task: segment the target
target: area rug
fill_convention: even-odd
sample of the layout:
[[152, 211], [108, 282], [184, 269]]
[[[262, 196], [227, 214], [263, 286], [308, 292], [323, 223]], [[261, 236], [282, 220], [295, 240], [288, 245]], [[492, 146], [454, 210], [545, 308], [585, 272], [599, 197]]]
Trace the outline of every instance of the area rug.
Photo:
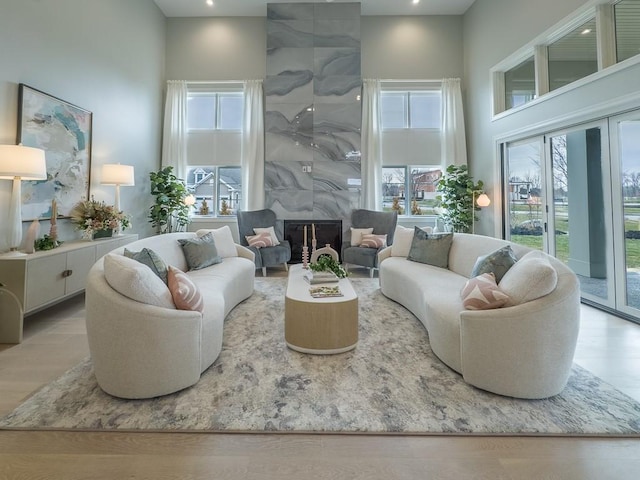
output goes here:
[[358, 346], [355, 350], [337, 355], [316, 356], [291, 351], [284, 343], [283, 317], [285, 278], [256, 279], [254, 295], [236, 307], [225, 321], [223, 350], [219, 358], [203, 375], [196, 385], [177, 393], [149, 400], [122, 400], [107, 395], [97, 386], [89, 358], [39, 391], [13, 412], [0, 420], [0, 429], [43, 429], [222, 432], [311, 432], [444, 434], [597, 435], [637, 435], [640, 431], [640, 404], [577, 365], [573, 369], [568, 385], [561, 394], [549, 399], [532, 401], [509, 398], [482, 391], [465, 383], [461, 376], [444, 365], [430, 350], [427, 331], [412, 314], [380, 293], [377, 280], [352, 279], [359, 296], [360, 321]]

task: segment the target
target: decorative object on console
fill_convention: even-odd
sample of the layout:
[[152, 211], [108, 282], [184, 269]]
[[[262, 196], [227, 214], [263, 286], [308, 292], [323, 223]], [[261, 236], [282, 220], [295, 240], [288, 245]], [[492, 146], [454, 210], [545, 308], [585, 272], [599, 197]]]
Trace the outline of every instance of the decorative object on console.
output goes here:
[[116, 210], [114, 206], [108, 205], [104, 202], [100, 202], [91, 197], [91, 199], [78, 202], [74, 207], [70, 213], [71, 221], [77, 229], [83, 231], [83, 238], [89, 239], [110, 237], [113, 230], [120, 224], [123, 230], [130, 226], [130, 218], [121, 211]]
[[439, 181], [437, 185], [437, 190], [438, 194], [436, 198], [440, 206], [439, 215], [445, 225], [454, 232], [463, 233], [470, 233], [473, 229], [473, 224], [475, 220], [475, 213], [476, 209], [474, 204], [475, 192], [483, 192], [483, 182], [479, 181], [475, 184], [468, 172], [467, 165], [449, 165], [445, 173]]
[[[106, 185], [115, 185], [115, 200], [114, 204], [116, 211], [120, 211], [120, 186], [135, 186], [134, 168], [133, 166], [117, 164], [105, 164], [102, 166], [101, 177], [101, 184]], [[114, 230], [116, 235], [121, 235], [121, 228], [119, 224]]]
[[72, 209], [76, 203], [89, 197], [92, 132], [92, 113], [65, 101], [20, 83], [19, 90], [18, 140], [23, 145], [40, 148], [46, 151], [46, 181], [31, 182], [25, 186], [29, 194], [23, 199], [22, 220], [31, 220], [35, 218], [45, 219], [48, 215], [52, 191], [62, 217], [69, 217]]
[[11, 255], [22, 255], [18, 250], [22, 242], [21, 180], [42, 180], [47, 178], [45, 155], [43, 149], [27, 147], [20, 145], [0, 145], [0, 179], [8, 179], [13, 181], [8, 223], [8, 241]]
[[35, 249], [35, 242], [38, 237], [40, 229], [40, 224], [37, 218], [32, 222], [27, 231], [25, 239], [23, 245], [23, 249], [26, 254], [34, 253]]

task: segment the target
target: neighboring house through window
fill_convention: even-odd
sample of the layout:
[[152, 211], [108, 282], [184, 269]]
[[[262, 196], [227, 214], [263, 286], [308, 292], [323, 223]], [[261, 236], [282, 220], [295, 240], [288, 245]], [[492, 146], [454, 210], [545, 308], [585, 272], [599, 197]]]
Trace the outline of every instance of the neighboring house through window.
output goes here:
[[187, 112], [188, 132], [187, 147], [188, 165], [186, 183], [189, 190], [196, 199], [192, 214], [202, 216], [214, 216], [235, 215], [241, 203], [242, 189], [241, 152], [243, 113], [243, 96], [241, 84], [213, 85], [189, 87]]

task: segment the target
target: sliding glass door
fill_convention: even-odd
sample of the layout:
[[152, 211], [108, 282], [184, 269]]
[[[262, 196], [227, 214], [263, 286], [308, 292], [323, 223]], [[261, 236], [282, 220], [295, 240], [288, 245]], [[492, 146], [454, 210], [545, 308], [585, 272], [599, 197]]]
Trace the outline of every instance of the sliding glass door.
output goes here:
[[542, 137], [507, 144], [505, 150], [505, 175], [504, 190], [506, 194], [504, 199], [506, 216], [505, 221], [505, 237], [516, 243], [540, 250], [546, 250], [546, 226], [544, 183], [543, 141]]
[[616, 293], [618, 309], [640, 319], [640, 112], [636, 111], [628, 114], [618, 116], [610, 119], [612, 159], [614, 159], [612, 172], [614, 191], [613, 199], [614, 203], [614, 224], [618, 289]]
[[547, 180], [549, 212], [548, 224], [549, 236], [549, 252], [569, 266], [579, 277], [582, 297], [609, 307], [614, 307], [614, 277], [611, 226], [610, 172], [607, 129], [606, 123], [600, 122], [550, 134], [546, 137], [547, 155], [545, 163], [550, 166]]
[[612, 227], [611, 172], [607, 121], [601, 121], [583, 125], [507, 144], [504, 149], [505, 237], [516, 243], [544, 251], [556, 257], [570, 267], [579, 276], [582, 298], [609, 308], [615, 308], [615, 277]]

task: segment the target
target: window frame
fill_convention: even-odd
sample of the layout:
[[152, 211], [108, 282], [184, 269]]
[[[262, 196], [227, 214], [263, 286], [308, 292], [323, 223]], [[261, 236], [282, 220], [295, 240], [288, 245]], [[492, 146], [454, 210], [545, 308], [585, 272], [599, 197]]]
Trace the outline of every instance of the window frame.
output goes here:
[[[441, 87], [425, 86], [421, 88], [414, 87], [410, 88], [387, 87], [381, 86], [381, 98], [385, 95], [391, 95], [402, 96], [404, 108], [403, 117], [403, 127], [384, 127], [383, 123], [381, 119], [381, 131], [418, 130], [424, 130], [439, 131], [441, 128], [441, 112], [442, 96]], [[411, 119], [411, 113], [412, 109], [411, 102], [411, 95], [422, 94], [426, 93], [437, 94], [439, 98], [440, 105], [439, 112], [439, 121], [437, 127], [413, 127]], [[381, 117], [383, 112], [381, 107]]]
[[[201, 218], [225, 218], [236, 217], [237, 213], [233, 213], [229, 215], [224, 215], [220, 214], [221, 203], [220, 186], [221, 180], [220, 169], [239, 169], [240, 179], [239, 190], [240, 194], [236, 202], [236, 206], [231, 205], [229, 206], [237, 212], [242, 201], [242, 192], [243, 188], [242, 181], [242, 167], [237, 165], [188, 165], [186, 178], [189, 178], [189, 172], [201, 168], [207, 170], [212, 170], [214, 174], [213, 189], [211, 197], [209, 195], [200, 195], [196, 196], [194, 189], [197, 182], [193, 184], [185, 182], [188, 190], [196, 198], [196, 202], [189, 212], [189, 216], [194, 219]], [[208, 200], [211, 198], [210, 209], [210, 213], [202, 215], [198, 211], [198, 204], [200, 196]]]
[[[235, 132], [242, 131], [242, 118], [238, 128], [221, 128], [221, 123], [222, 109], [220, 105], [221, 98], [228, 97], [238, 97], [242, 98], [244, 94], [242, 91], [230, 91], [218, 90], [213, 88], [209, 90], [188, 90], [187, 97], [187, 124], [186, 129], [188, 133], [211, 132], [215, 131], [228, 132]], [[188, 109], [189, 99], [195, 97], [214, 97], [214, 110], [213, 128], [197, 128], [189, 126], [189, 116]]]
[[[412, 170], [417, 169], [422, 170], [433, 171], [435, 170], [440, 171], [440, 179], [444, 173], [444, 170], [441, 165], [382, 165], [381, 180], [384, 180], [384, 169], [403, 170], [404, 180], [401, 189], [403, 187], [404, 197], [401, 197], [401, 206], [400, 206], [402, 213], [399, 212], [398, 215], [404, 218], [432, 218], [437, 217], [437, 213], [416, 214], [412, 213], [412, 207], [411, 203], [413, 199], [413, 194], [407, 195], [407, 192], [413, 192], [413, 177]], [[385, 210], [384, 201], [384, 182], [382, 182], [383, 196], [383, 211], [389, 211], [394, 209]], [[433, 190], [435, 194], [434, 198], [437, 198], [437, 190]], [[433, 208], [437, 207], [435, 204]]]

